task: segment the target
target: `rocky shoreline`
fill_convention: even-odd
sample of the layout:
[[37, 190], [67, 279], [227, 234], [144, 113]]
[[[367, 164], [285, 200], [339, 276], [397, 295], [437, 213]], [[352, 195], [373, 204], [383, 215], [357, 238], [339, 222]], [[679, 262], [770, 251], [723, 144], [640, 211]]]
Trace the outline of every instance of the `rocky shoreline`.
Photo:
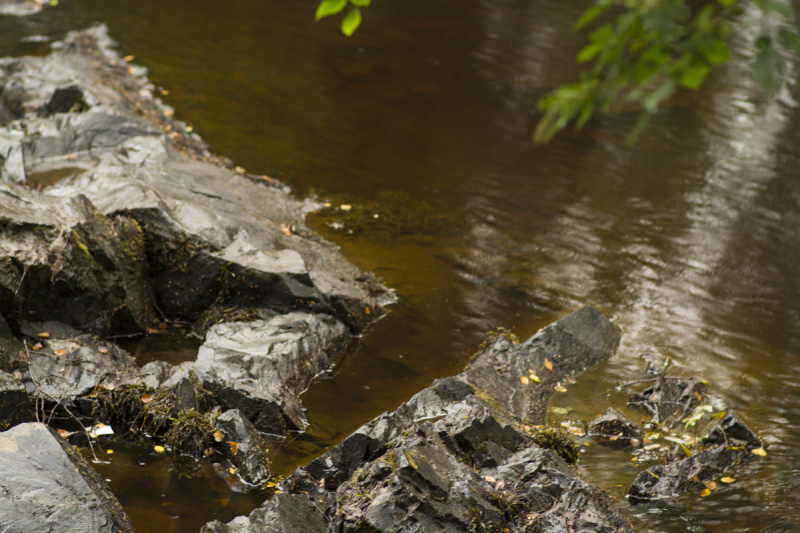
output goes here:
[[[269, 450], [308, 425], [300, 396], [315, 376], [332, 368], [351, 344], [381, 317], [394, 295], [378, 280], [355, 269], [335, 248], [305, 227], [305, 215], [320, 206], [295, 199], [287, 187], [269, 177], [251, 175], [208, 153], [206, 145], [159, 100], [143, 69], [120, 59], [103, 25], [69, 34], [48, 56], [0, 59], [0, 431], [0, 495], [0, 529], [40, 530], [50, 526], [48, 515], [81, 531], [134, 531], [106, 484], [70, 445], [88, 446], [107, 428], [170, 452], [175, 461], [211, 461], [236, 477], [236, 491], [260, 487], [270, 480]], [[570, 434], [544, 426], [548, 399], [567, 380], [614, 353], [621, 337], [618, 328], [589, 306], [552, 324], [522, 344], [501, 335], [486, 345], [463, 373], [434, 383], [393, 412], [379, 416], [279, 484], [275, 496], [248, 516], [206, 525], [207, 532], [292, 531], [565, 531], [631, 531], [630, 523], [609, 496], [575, 474], [576, 451]], [[633, 504], [669, 498], [700, 489], [752, 458], [762, 441], [732, 414], [699, 413], [709, 432], [700, 454], [669, 453], [664, 464], [643, 470], [628, 493]], [[176, 365], [157, 360], [141, 366], [113, 340], [127, 335], [156, 335], [170, 328], [190, 329], [204, 338], [195, 360]], [[656, 423], [681, 420], [701, 407], [705, 390], [696, 382], [661, 379], [630, 401], [653, 412]], [[646, 433], [615, 411], [594, 422], [590, 432], [615, 447], [641, 447]], [[57, 479], [65, 491], [21, 505], [24, 495], [50, 486]], [[663, 401], [683, 408], [665, 414]]]

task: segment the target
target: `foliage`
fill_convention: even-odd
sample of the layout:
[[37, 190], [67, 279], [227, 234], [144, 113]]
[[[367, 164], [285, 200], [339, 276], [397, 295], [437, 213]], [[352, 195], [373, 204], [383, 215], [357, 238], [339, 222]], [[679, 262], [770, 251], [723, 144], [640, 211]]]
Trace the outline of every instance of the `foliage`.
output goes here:
[[[641, 109], [639, 120], [630, 135], [631, 140], [639, 134], [659, 105], [680, 89], [698, 90], [713, 66], [723, 63], [730, 58], [729, 44], [732, 34], [732, 20], [745, 11], [746, 0], [718, 0], [705, 3], [697, 9], [690, 8], [686, 0], [597, 0], [576, 22], [576, 30], [594, 23], [599, 24], [589, 35], [589, 42], [576, 56], [577, 63], [591, 66], [581, 74], [580, 81], [561, 86], [539, 100], [538, 107], [544, 113], [535, 130], [534, 142], [545, 143], [574, 120], [575, 129], [579, 131], [595, 112], [608, 112], [631, 107]], [[794, 21], [791, 7], [777, 0], [753, 0], [761, 16], [759, 35], [755, 41], [753, 72], [755, 78], [770, 97], [780, 88], [787, 55], [800, 53], [800, 37], [796, 29], [788, 25]]]
[[322, 0], [318, 6], [316, 12], [316, 20], [318, 21], [325, 17], [335, 15], [341, 12], [348, 4], [353, 5], [341, 22], [341, 29], [342, 33], [349, 37], [354, 33], [362, 21], [361, 8], [370, 6], [371, 0]]

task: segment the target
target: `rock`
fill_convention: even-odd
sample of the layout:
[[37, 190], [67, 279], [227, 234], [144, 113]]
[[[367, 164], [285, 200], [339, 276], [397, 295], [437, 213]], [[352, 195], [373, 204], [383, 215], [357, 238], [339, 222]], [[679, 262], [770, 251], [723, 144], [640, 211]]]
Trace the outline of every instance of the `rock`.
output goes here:
[[610, 406], [606, 412], [588, 424], [588, 435], [592, 437], [598, 443], [613, 449], [623, 449], [628, 447], [637, 445], [641, 436], [641, 432], [637, 426], [632, 422], [620, 411]]
[[28, 16], [40, 12], [45, 4], [46, 3], [35, 0], [2, 0], [0, 3], [0, 15], [15, 16]]
[[655, 384], [642, 392], [638, 392], [631, 395], [628, 401], [628, 406], [646, 411], [652, 415], [651, 421], [659, 424], [668, 425], [689, 415], [694, 407], [699, 404], [701, 395], [707, 391], [707, 384], [699, 378], [691, 378], [687, 380], [671, 377], [658, 377]]
[[748, 448], [757, 448], [762, 447], [763, 443], [762, 439], [751, 429], [734, 413], [728, 413], [715, 424], [703, 440], [703, 444], [712, 445], [737, 446], [744, 446]]
[[29, 423], [19, 425], [0, 434], [0, 523], [5, 531], [42, 531], [109, 533], [135, 533], [134, 529], [122, 508], [102, 479], [74, 449], [43, 424]]
[[292, 313], [254, 322], [222, 323], [208, 330], [205, 343], [200, 348], [193, 370], [203, 385], [214, 393], [223, 410], [238, 409], [259, 431], [282, 435], [291, 430], [303, 430], [307, 423], [299, 397], [314, 376], [332, 366], [341, 350], [351, 338], [348, 328], [331, 316], [301, 313]]
[[222, 432], [222, 441], [218, 448], [243, 480], [248, 484], [258, 486], [269, 480], [270, 473], [267, 444], [265, 440], [250, 422], [238, 410], [234, 409], [222, 413], [216, 420], [218, 430]]
[[[247, 517], [240, 517], [227, 524], [212, 521], [202, 531], [219, 533], [264, 531], [349, 532], [375, 531], [444, 532], [481, 531], [581, 531], [624, 532], [633, 530], [605, 493], [581, 480], [556, 452], [538, 445], [529, 423], [544, 418], [545, 402], [559, 380], [574, 375], [615, 351], [620, 331], [595, 310], [586, 307], [548, 327], [521, 345], [502, 338], [485, 348], [463, 374], [435, 382], [393, 412], [380, 416], [357, 430], [338, 445], [285, 480], [280, 486], [282, 493], [262, 505]], [[542, 378], [521, 388], [519, 374], [535, 368]], [[545, 358], [552, 363], [552, 370], [543, 370]]]
[[0, 430], [5, 430], [13, 426], [26, 422], [33, 422], [35, 418], [32, 402], [23, 384], [11, 374], [0, 371]]

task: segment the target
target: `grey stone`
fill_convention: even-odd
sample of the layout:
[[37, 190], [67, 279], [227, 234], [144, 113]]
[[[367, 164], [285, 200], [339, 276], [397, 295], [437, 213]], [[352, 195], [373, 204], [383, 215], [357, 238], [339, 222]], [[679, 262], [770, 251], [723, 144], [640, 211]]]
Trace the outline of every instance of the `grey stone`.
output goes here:
[[0, 434], [0, 531], [56, 531], [66, 533], [135, 533], [122, 508], [102, 479], [71, 446], [43, 424], [29, 423], [19, 425]]
[[592, 437], [598, 443], [613, 449], [622, 449], [637, 445], [641, 436], [641, 430], [620, 411], [610, 406], [606, 412], [589, 423], [588, 428], [588, 435]]
[[0, 430], [4, 430], [21, 423], [35, 421], [35, 416], [31, 400], [23, 384], [16, 378], [12, 375], [6, 372], [0, 371]]
[[218, 430], [223, 433], [223, 440], [217, 448], [234, 468], [238, 474], [246, 483], [255, 486], [265, 483], [270, 478], [267, 443], [251, 423], [236, 408], [225, 412], [218, 416], [216, 421]]

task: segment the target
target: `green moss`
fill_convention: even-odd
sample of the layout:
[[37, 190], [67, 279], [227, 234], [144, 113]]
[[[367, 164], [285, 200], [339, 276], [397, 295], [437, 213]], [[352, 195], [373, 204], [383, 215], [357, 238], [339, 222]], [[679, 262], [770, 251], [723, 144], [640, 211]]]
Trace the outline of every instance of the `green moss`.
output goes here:
[[136, 220], [125, 217], [119, 217], [116, 222], [117, 229], [116, 233], [119, 238], [118, 250], [122, 256], [123, 260], [128, 268], [135, 271], [142, 263], [145, 256], [145, 241], [144, 234], [140, 225]]
[[176, 418], [171, 420], [170, 426], [164, 436], [166, 442], [173, 451], [181, 451], [200, 458], [211, 445], [213, 439], [212, 435], [215, 429], [214, 417], [212, 413], [201, 413], [192, 408], [180, 413]]
[[74, 229], [72, 229], [73, 238], [73, 242], [76, 247], [87, 260], [92, 263], [96, 262], [94, 259], [87, 246], [81, 238], [77, 231]]
[[569, 464], [577, 464], [579, 453], [579, 449], [571, 433], [562, 428], [548, 426], [540, 428], [532, 428], [529, 433], [538, 446], [542, 448], [552, 450]]

